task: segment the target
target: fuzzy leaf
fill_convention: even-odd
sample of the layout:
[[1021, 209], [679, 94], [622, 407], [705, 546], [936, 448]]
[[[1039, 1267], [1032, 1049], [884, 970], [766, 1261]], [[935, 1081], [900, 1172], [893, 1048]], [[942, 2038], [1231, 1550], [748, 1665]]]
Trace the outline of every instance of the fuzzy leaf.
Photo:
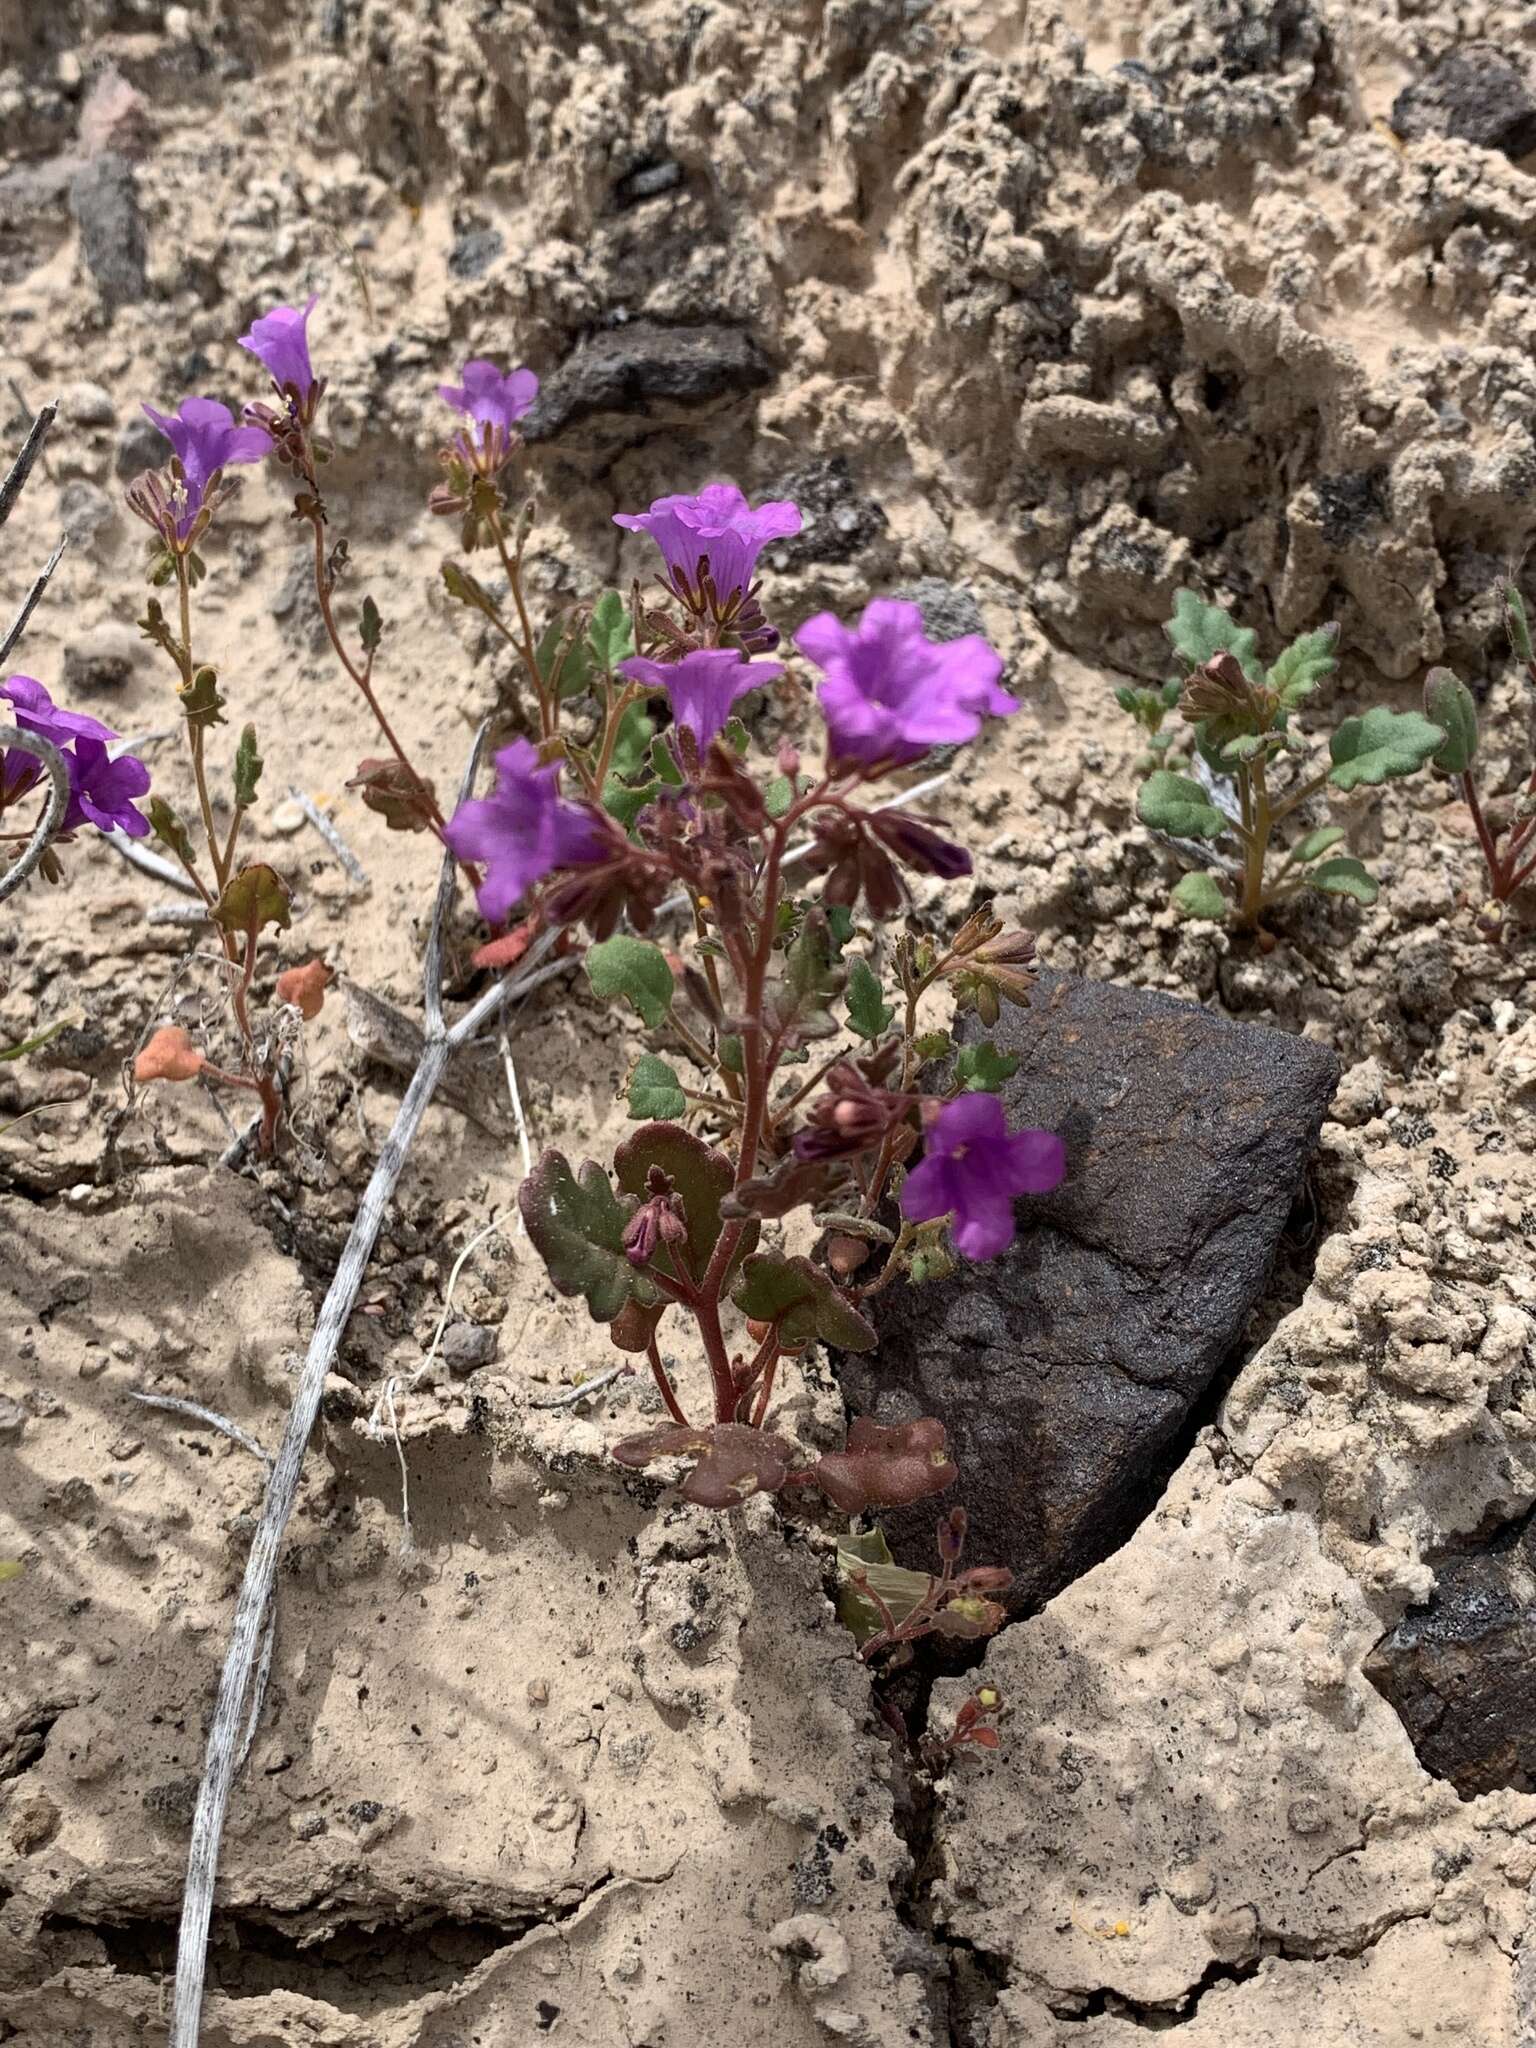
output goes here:
[[682, 787], [684, 780], [683, 773], [665, 736], [659, 734], [651, 743], [649, 763], [652, 772], [660, 782], [670, 787]]
[[686, 1112], [687, 1102], [675, 1071], [665, 1060], [647, 1052], [638, 1059], [630, 1077], [628, 1092], [629, 1116], [640, 1119], [659, 1119], [680, 1117]]
[[1291, 851], [1287, 860], [1287, 865], [1304, 865], [1316, 860], [1347, 836], [1343, 827], [1328, 826], [1317, 829], [1305, 836]]
[[233, 771], [234, 794], [237, 805], [247, 809], [255, 803], [258, 784], [264, 762], [259, 753], [255, 725], [247, 724], [242, 729], [236, 750]]
[[846, 987], [847, 1019], [850, 1028], [859, 1036], [872, 1042], [879, 1039], [888, 1031], [895, 1014], [894, 1009], [883, 1001], [880, 982], [866, 961], [856, 957], [849, 964]]
[[1443, 747], [1449, 735], [1420, 712], [1397, 712], [1379, 705], [1359, 716], [1346, 719], [1333, 735], [1330, 751], [1334, 766], [1327, 779], [1334, 786], [1347, 791], [1363, 783], [1373, 786], [1414, 773]]
[[1326, 893], [1347, 896], [1364, 905], [1374, 904], [1379, 894], [1379, 885], [1358, 859], [1350, 856], [1340, 856], [1321, 862], [1305, 878], [1310, 885]]
[[209, 665], [195, 669], [190, 685], [177, 689], [181, 707], [189, 725], [205, 729], [226, 722], [222, 714], [225, 701], [217, 686], [217, 672]]
[[536, 662], [540, 675], [546, 684], [553, 684], [557, 675], [561, 701], [581, 694], [589, 687], [591, 673], [591, 657], [585, 640], [575, 640], [570, 616], [560, 615], [550, 623], [536, 649]]
[[158, 795], [151, 795], [148, 804], [148, 817], [154, 836], [189, 867], [196, 865], [189, 833], [181, 817], [167, 801]]
[[1225, 918], [1227, 905], [1220, 886], [1210, 874], [1202, 871], [1192, 871], [1184, 876], [1172, 891], [1170, 900], [1182, 916], [1219, 922]]
[[1151, 827], [1179, 837], [1216, 838], [1228, 829], [1228, 819], [1210, 800], [1202, 786], [1192, 778], [1167, 769], [1156, 769], [1143, 783], [1138, 794], [1138, 813], [1142, 821]]
[[1533, 659], [1533, 647], [1527, 611], [1520, 591], [1513, 582], [1508, 582], [1504, 590], [1507, 628], [1512, 646], [1518, 658], [1528, 663]]
[[1164, 625], [1164, 632], [1176, 649], [1192, 667], [1199, 667], [1224, 650], [1231, 652], [1249, 675], [1257, 679], [1260, 672], [1256, 657], [1257, 635], [1252, 629], [1240, 627], [1223, 607], [1205, 604], [1194, 591], [1185, 589], [1176, 594], [1174, 617]]
[[815, 1338], [842, 1350], [863, 1351], [875, 1348], [876, 1333], [862, 1314], [843, 1297], [827, 1273], [802, 1256], [790, 1258], [773, 1251], [749, 1258], [731, 1299], [743, 1313], [754, 1320], [777, 1325], [781, 1344], [787, 1349], [797, 1349]]
[[697, 1428], [669, 1422], [618, 1443], [611, 1451], [616, 1462], [632, 1469], [643, 1469], [661, 1457], [692, 1457], [697, 1461], [681, 1489], [684, 1500], [713, 1509], [732, 1509], [759, 1492], [776, 1493], [790, 1474], [792, 1445], [774, 1433], [734, 1423], [717, 1423]]
[[781, 774], [770, 779], [764, 790], [764, 802], [769, 818], [776, 820], [783, 817], [788, 811], [795, 800], [796, 792], [795, 785], [791, 778]]
[[1430, 720], [1445, 731], [1445, 743], [1433, 756], [1434, 766], [1448, 774], [1465, 774], [1476, 754], [1478, 741], [1478, 718], [1476, 702], [1469, 690], [1450, 670], [1436, 667], [1429, 672], [1424, 689], [1425, 710]]
[[1020, 1061], [1017, 1055], [999, 1053], [990, 1040], [960, 1046], [955, 1057], [954, 1076], [966, 1091], [993, 1092], [1000, 1088], [1017, 1070]]
[[211, 913], [214, 920], [225, 930], [249, 935], [258, 933], [268, 922], [286, 930], [290, 923], [291, 894], [276, 872], [267, 863], [252, 863], [243, 868], [227, 883]]
[[655, 800], [661, 789], [660, 783], [654, 780], [632, 786], [610, 777], [605, 784], [603, 794], [603, 807], [627, 832], [631, 832], [641, 811]]
[[375, 653], [380, 645], [384, 628], [381, 615], [375, 602], [371, 596], [365, 596], [362, 602], [359, 631], [361, 645], [365, 653]]
[[[647, 1190], [647, 1176], [653, 1167], [666, 1174], [681, 1201], [687, 1225], [688, 1262], [697, 1278], [706, 1271], [722, 1227], [721, 1204], [733, 1185], [734, 1171], [728, 1156], [674, 1122], [649, 1122], [621, 1142], [614, 1154], [615, 1177], [622, 1192], [643, 1200]], [[760, 1229], [754, 1223], [744, 1231], [733, 1259], [733, 1266], [754, 1249]], [[656, 1261], [664, 1270], [673, 1271], [670, 1252], [661, 1251]]]
[[672, 1003], [675, 988], [674, 977], [659, 946], [623, 933], [588, 948], [584, 962], [593, 992], [603, 999], [628, 998], [648, 1028], [657, 1028], [664, 1022]]
[[845, 1451], [824, 1456], [813, 1469], [816, 1480], [834, 1504], [853, 1515], [872, 1507], [907, 1505], [949, 1487], [959, 1472], [948, 1451], [945, 1425], [930, 1416], [907, 1424], [883, 1426], [862, 1415], [851, 1424]]
[[556, 1291], [568, 1297], [583, 1296], [594, 1321], [610, 1322], [637, 1290], [638, 1276], [622, 1250], [622, 1234], [636, 1203], [618, 1198], [600, 1166], [588, 1161], [577, 1178], [560, 1152], [548, 1149], [519, 1187], [518, 1202], [529, 1237], [542, 1258]]
[[884, 1602], [896, 1622], [904, 1621], [927, 1597], [933, 1584], [932, 1575], [896, 1565], [882, 1531], [877, 1527], [868, 1532], [840, 1537], [837, 1546], [838, 1591], [837, 1610], [839, 1620], [850, 1630], [860, 1648], [887, 1625], [874, 1600], [853, 1581], [853, 1573], [859, 1573]]
[[1302, 634], [1284, 651], [1269, 672], [1267, 680], [1270, 688], [1275, 691], [1284, 707], [1293, 708], [1303, 701], [1321, 679], [1337, 667], [1335, 650], [1339, 631], [1337, 624], [1330, 624], [1311, 632]]
[[448, 594], [457, 601], [488, 615], [495, 612], [495, 603], [485, 588], [473, 574], [456, 563], [449, 561], [442, 564], [442, 579]]
[[780, 1026], [793, 1030], [799, 1040], [832, 1037], [839, 1028], [827, 1005], [843, 984], [844, 971], [836, 959], [825, 913], [817, 909], [807, 912], [800, 931], [785, 953], [785, 971], [774, 992], [774, 1005]]
[[615, 590], [603, 592], [594, 607], [587, 637], [587, 647], [595, 667], [601, 671], [612, 671], [619, 662], [634, 654], [634, 645], [632, 629], [622, 596]]

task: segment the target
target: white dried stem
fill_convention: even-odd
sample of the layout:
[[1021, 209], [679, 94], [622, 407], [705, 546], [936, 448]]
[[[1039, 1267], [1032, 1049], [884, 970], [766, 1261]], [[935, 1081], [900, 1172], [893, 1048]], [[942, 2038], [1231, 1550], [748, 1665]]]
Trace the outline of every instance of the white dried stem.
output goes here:
[[68, 804], [70, 791], [68, 772], [62, 755], [51, 743], [36, 734], [9, 727], [0, 727], [0, 754], [13, 747], [28, 753], [39, 761], [48, 779], [49, 789], [47, 801], [30, 838], [19, 855], [0, 875], [0, 902], [18, 890], [39, 866], [48, 847], [63, 821]]

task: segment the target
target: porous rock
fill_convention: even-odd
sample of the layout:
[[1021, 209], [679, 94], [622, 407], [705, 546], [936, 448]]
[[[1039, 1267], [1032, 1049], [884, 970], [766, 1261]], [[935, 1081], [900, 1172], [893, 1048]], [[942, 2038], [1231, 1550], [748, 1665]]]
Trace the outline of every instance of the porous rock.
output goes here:
[[1395, 132], [1406, 141], [1440, 135], [1499, 151], [1514, 159], [1536, 150], [1536, 93], [1528, 72], [1490, 41], [1472, 41], [1450, 51], [1430, 72], [1404, 89], [1394, 102], [1390, 121]]
[[122, 306], [141, 301], [147, 294], [146, 235], [133, 167], [125, 157], [111, 151], [83, 162], [70, 184], [70, 206], [80, 230], [81, 252], [109, 315]]
[[[946, 1422], [962, 1476], [954, 1493], [971, 1515], [973, 1558], [1015, 1571], [1014, 1605], [1031, 1607], [1072, 1581], [1120, 1543], [1152, 1503], [1160, 1461], [1235, 1344], [1260, 1293], [1340, 1070], [1330, 1050], [1268, 1027], [1235, 1024], [1191, 1003], [1043, 971], [1031, 1007], [1007, 1011], [990, 1037], [1021, 1062], [1003, 1092], [1010, 1123], [1055, 1129], [1068, 1144], [1068, 1178], [1054, 1194], [1021, 1206], [1019, 1237], [1003, 1257], [920, 1288], [898, 1286], [877, 1297], [878, 1350], [839, 1361], [839, 1375], [852, 1407], [888, 1423], [930, 1413]], [[917, 1566], [933, 1563], [933, 1502], [882, 1517], [898, 1557]]]
[[1530, 1681], [1536, 1650], [1536, 1529], [1528, 1517], [1483, 1550], [1449, 1560], [1439, 1572], [1429, 1603], [1410, 1611], [1378, 1645], [1364, 1670], [1399, 1713], [1423, 1765], [1468, 1798], [1503, 1787], [1524, 1792], [1536, 1791], [1536, 1708]]
[[580, 344], [549, 378], [523, 424], [524, 438], [532, 443], [552, 439], [568, 427], [601, 412], [650, 414], [655, 407], [692, 408], [759, 389], [772, 382], [776, 371], [757, 341], [743, 328], [720, 323], [672, 327], [651, 321], [635, 321], [600, 333]]

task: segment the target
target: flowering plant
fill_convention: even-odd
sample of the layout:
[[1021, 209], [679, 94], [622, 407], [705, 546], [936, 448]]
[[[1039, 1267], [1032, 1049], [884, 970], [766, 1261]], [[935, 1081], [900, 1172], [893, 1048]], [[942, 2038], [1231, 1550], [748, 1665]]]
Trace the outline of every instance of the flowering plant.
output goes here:
[[1239, 930], [1258, 931], [1263, 914], [1309, 889], [1370, 904], [1380, 886], [1356, 857], [1332, 851], [1347, 837], [1344, 827], [1329, 823], [1307, 831], [1270, 867], [1274, 829], [1328, 788], [1343, 792], [1416, 773], [1445, 743], [1446, 732], [1421, 714], [1378, 706], [1342, 721], [1331, 739], [1329, 766], [1275, 785], [1271, 779], [1307, 750], [1291, 720], [1319, 682], [1335, 668], [1335, 625], [1300, 635], [1267, 669], [1257, 658], [1257, 633], [1239, 626], [1228, 612], [1187, 590], [1179, 592], [1174, 615], [1165, 628], [1182, 672], [1160, 691], [1121, 689], [1117, 701], [1148, 730], [1159, 759], [1172, 738], [1162, 730], [1163, 715], [1175, 705], [1194, 734], [1196, 775], [1155, 765], [1138, 792], [1138, 813], [1144, 823], [1182, 842], [1232, 843], [1237, 858], [1215, 851], [1220, 873], [1203, 866], [1185, 875], [1171, 894], [1175, 907], [1187, 917], [1232, 921]]
[[[1469, 810], [1476, 831], [1489, 892], [1479, 911], [1479, 926], [1487, 936], [1498, 940], [1504, 936], [1508, 903], [1518, 890], [1536, 878], [1536, 766], [1514, 798], [1484, 805], [1474, 767], [1479, 739], [1477, 703], [1465, 685], [1448, 669], [1432, 668], [1425, 683], [1425, 706], [1428, 716], [1445, 731], [1445, 742], [1432, 758], [1434, 767], [1451, 776]], [[1523, 599], [1512, 581], [1502, 586], [1503, 609], [1511, 647], [1536, 685], [1536, 652]]]
[[[931, 992], [993, 1023], [1003, 1002], [1028, 1002], [1034, 942], [979, 910], [944, 944], [904, 921], [910, 875], [964, 876], [972, 864], [932, 819], [868, 801], [875, 788], [938, 744], [962, 744], [1016, 704], [999, 686], [1002, 662], [980, 636], [935, 645], [914, 605], [876, 599], [852, 628], [825, 614], [802, 627], [793, 644], [819, 670], [826, 757], [812, 769], [787, 739], [757, 773], [741, 712], [784, 676], [755, 572], [764, 545], [800, 525], [794, 505], [751, 506], [737, 489], [716, 484], [693, 498], [671, 496], [617, 523], [648, 534], [663, 554], [660, 591], [611, 592], [527, 651], [541, 740], [518, 739], [497, 754], [493, 789], [460, 805], [443, 834], [461, 860], [479, 866], [479, 907], [493, 925], [521, 913], [521, 928], [585, 926], [587, 977], [598, 996], [630, 1005], [651, 1037], [627, 1079], [635, 1131], [617, 1146], [612, 1171], [547, 1150], [520, 1188], [522, 1217], [559, 1293], [580, 1298], [619, 1350], [645, 1356], [669, 1419], [615, 1447], [629, 1468], [682, 1459], [684, 1498], [726, 1510], [757, 1494], [813, 1489], [850, 1515], [939, 1493], [957, 1477], [940, 1422], [856, 1423], [845, 1449], [809, 1461], [771, 1422], [779, 1363], [816, 1342], [854, 1351], [875, 1345], [867, 1303], [900, 1272], [919, 1279], [1003, 1250], [1013, 1236], [1015, 1197], [1054, 1188], [1065, 1172], [1064, 1146], [1047, 1131], [1010, 1132], [996, 1087], [1014, 1066], [987, 1041], [966, 1043], [938, 1079], [953, 1040], [920, 1013]], [[961, 1523], [946, 1535], [946, 1574], [921, 1614], [881, 1640], [885, 1648], [933, 1626], [984, 1632], [1004, 1611], [951, 1574]], [[660, 1348], [667, 1317], [691, 1324], [707, 1377], [707, 1395], [684, 1385]], [[502, 542], [502, 517], [458, 450], [452, 490], [472, 505], [476, 541]], [[561, 728], [571, 662], [601, 705], [595, 731], [580, 745]], [[784, 1220], [808, 1210], [814, 1257], [785, 1243]], [[666, 944], [651, 936], [676, 911], [687, 937]]]

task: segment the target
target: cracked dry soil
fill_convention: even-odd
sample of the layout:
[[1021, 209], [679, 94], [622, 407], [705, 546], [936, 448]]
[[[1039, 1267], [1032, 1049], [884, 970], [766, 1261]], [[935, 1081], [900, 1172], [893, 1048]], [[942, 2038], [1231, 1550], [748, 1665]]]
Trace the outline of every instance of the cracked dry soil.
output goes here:
[[[988, 1646], [983, 1667], [1010, 1701], [1002, 1754], [959, 1763], [929, 1795], [898, 1766], [825, 1594], [823, 1540], [757, 1509], [713, 1523], [617, 1477], [604, 1448], [648, 1411], [632, 1379], [575, 1411], [533, 1406], [603, 1355], [512, 1231], [485, 1240], [459, 1280], [455, 1345], [403, 1414], [415, 1547], [403, 1556], [399, 1464], [361, 1428], [383, 1376], [421, 1363], [457, 1252], [511, 1200], [519, 1169], [493, 1072], [428, 1115], [326, 1397], [285, 1559], [271, 1685], [226, 1837], [204, 2036], [211, 2048], [466, 2048], [553, 2039], [656, 2048], [728, 2038], [746, 2048], [1120, 2048], [1176, 2026], [1183, 2048], [1530, 2048], [1536, 1794], [1433, 1776], [1367, 1667], [1446, 1566], [1536, 1503], [1536, 1052], [1531, 939], [1484, 947], [1457, 900], [1475, 881], [1466, 820], [1431, 781], [1352, 798], [1335, 815], [1387, 883], [1377, 907], [1292, 911], [1267, 957], [1166, 910], [1175, 859], [1133, 822], [1133, 744], [1110, 705], [1114, 682], [1162, 674], [1159, 622], [1191, 579], [1239, 604], [1265, 645], [1336, 616], [1344, 659], [1323, 714], [1413, 699], [1427, 662], [1453, 662], [1484, 698], [1486, 786], [1513, 790], [1533, 719], [1489, 598], [1536, 528], [1536, 162], [1523, 156], [1536, 37], [1524, 0], [812, 0], [405, 6], [401, 0], [0, 1], [0, 407], [63, 395], [61, 426], [5, 537], [3, 615], [64, 528], [72, 545], [25, 643], [25, 667], [127, 732], [168, 724], [165, 686], [131, 631], [142, 559], [118, 490], [148, 460], [139, 403], [248, 390], [234, 337], [263, 305], [316, 290], [333, 429], [332, 513], [389, 619], [385, 678], [405, 739], [445, 787], [507, 677], [497, 652], [439, 592], [444, 536], [422, 510], [442, 422], [431, 387], [470, 353], [529, 361], [547, 382], [533, 450], [535, 578], [547, 606], [638, 570], [609, 515], [719, 475], [808, 506], [808, 530], [766, 566], [781, 620], [899, 588], [1002, 647], [1025, 709], [960, 761], [945, 800], [978, 855], [974, 889], [924, 892], [924, 918], [993, 896], [1058, 969], [1173, 993], [1320, 1040], [1346, 1068], [1313, 1168], [1314, 1240], [1255, 1313], [1224, 1395], [1198, 1413], [1155, 1508], [1119, 1548]], [[129, 1396], [143, 1386], [209, 1403], [272, 1443], [313, 1313], [399, 1089], [363, 1003], [332, 1002], [308, 1039], [303, 1143], [254, 1181], [212, 1170], [225, 1133], [200, 1095], [124, 1099], [122, 1061], [175, 992], [217, 1016], [212, 982], [142, 877], [74, 854], [67, 896], [29, 894], [0, 937], [0, 1038], [67, 1007], [77, 1020], [38, 1059], [0, 1069], [0, 1193], [0, 1552], [27, 1565], [0, 1593], [0, 2040], [120, 2048], [158, 2041], [202, 1736], [261, 1485], [246, 1450]], [[213, 556], [200, 616], [268, 758], [258, 840], [302, 902], [279, 965], [325, 952], [357, 988], [413, 1009], [431, 867], [342, 788], [371, 735], [326, 665], [274, 481], [250, 473]], [[598, 1153], [620, 1128], [611, 1099], [639, 1041], [572, 982], [552, 984], [515, 1018], [515, 1056], [535, 1140]], [[815, 1360], [784, 1387], [785, 1425], [816, 1445], [843, 1427], [831, 1374]], [[292, 784], [328, 806], [371, 878], [359, 891], [282, 800]], [[810, 730], [798, 688], [768, 709], [760, 730]], [[941, 1729], [975, 1673], [934, 1686]]]

